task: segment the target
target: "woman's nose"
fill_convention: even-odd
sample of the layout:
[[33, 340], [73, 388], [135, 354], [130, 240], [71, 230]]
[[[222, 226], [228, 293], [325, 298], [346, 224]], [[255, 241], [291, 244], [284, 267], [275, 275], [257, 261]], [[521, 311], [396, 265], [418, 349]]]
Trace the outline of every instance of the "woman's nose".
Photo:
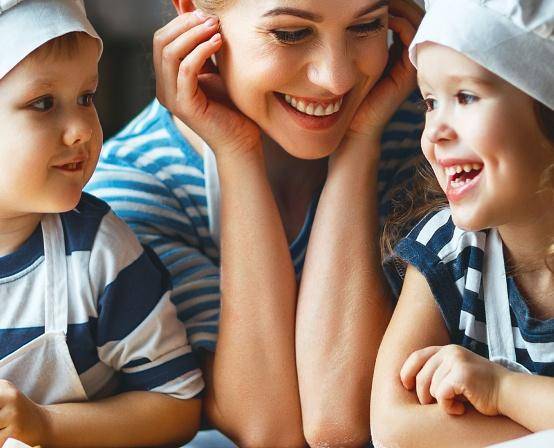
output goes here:
[[317, 59], [312, 61], [308, 66], [307, 75], [310, 82], [326, 90], [334, 95], [340, 96], [348, 92], [355, 84], [357, 78], [356, 73], [356, 66], [353, 60], [348, 56], [348, 52], [346, 48], [340, 45], [335, 45], [325, 51], [318, 51]]

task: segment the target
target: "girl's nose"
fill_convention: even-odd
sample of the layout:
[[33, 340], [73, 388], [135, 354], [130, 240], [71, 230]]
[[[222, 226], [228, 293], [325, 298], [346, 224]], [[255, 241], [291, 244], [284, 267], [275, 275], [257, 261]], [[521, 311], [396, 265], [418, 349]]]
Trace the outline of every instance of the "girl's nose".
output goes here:
[[439, 143], [453, 140], [457, 138], [457, 135], [453, 127], [449, 125], [446, 121], [442, 120], [436, 120], [436, 122], [426, 124], [424, 133], [426, 137], [431, 143], [435, 144]]

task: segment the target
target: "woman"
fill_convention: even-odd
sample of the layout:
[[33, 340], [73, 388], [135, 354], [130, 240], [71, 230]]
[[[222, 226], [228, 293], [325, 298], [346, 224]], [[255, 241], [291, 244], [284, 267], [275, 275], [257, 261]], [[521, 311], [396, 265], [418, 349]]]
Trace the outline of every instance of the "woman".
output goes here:
[[[421, 11], [408, 1], [344, 0], [338, 8], [336, 0], [196, 1], [173, 0], [180, 16], [155, 34], [154, 54], [159, 102], [155, 102], [106, 145], [99, 168], [89, 190], [103, 198], [133, 227], [140, 239], [156, 250], [174, 277], [174, 299], [194, 349], [202, 349], [208, 386], [204, 404], [207, 420], [242, 446], [362, 445], [369, 440], [369, 408], [372, 373], [378, 346], [389, 319], [391, 305], [381, 273], [378, 247], [379, 219], [387, 210], [386, 193], [401, 167], [418, 153], [420, 115], [412, 101], [407, 103], [390, 119], [415, 86], [415, 77], [406, 53]], [[397, 32], [396, 57], [389, 60], [387, 30]], [[218, 324], [217, 352], [213, 353]]]

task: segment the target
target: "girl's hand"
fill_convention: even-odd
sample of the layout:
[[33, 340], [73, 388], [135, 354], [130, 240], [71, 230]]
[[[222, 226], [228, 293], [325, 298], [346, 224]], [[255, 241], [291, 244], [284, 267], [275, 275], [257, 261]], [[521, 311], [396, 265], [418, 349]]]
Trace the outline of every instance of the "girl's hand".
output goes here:
[[404, 363], [400, 373], [400, 378], [404, 387], [409, 390], [416, 389], [418, 399], [421, 404], [430, 404], [436, 401], [445, 412], [452, 415], [462, 415], [465, 411], [464, 401], [468, 402], [479, 412], [488, 416], [494, 416], [499, 414], [499, 395], [500, 383], [510, 374], [509, 370], [478, 355], [458, 345], [449, 345], [440, 347], [435, 346], [422, 349], [412, 353]]
[[11, 437], [30, 445], [37, 445], [46, 439], [47, 423], [47, 417], [44, 408], [36, 404], [28, 398], [13, 385], [9, 382], [4, 380], [0, 380], [0, 446], [9, 438]]
[[227, 94], [222, 80], [210, 58], [221, 49], [223, 44], [217, 17], [206, 15], [197, 9], [192, 13], [182, 14], [155, 33], [153, 45], [157, 96], [160, 102], [177, 117], [197, 133], [215, 152], [217, 157], [224, 147], [226, 151], [247, 151], [261, 148], [260, 132], [257, 126], [234, 107]]
[[389, 63], [382, 78], [371, 90], [360, 106], [352, 121], [348, 136], [358, 140], [369, 137], [372, 141], [379, 141], [385, 127], [401, 104], [416, 87], [416, 71], [409, 59], [408, 48], [415, 35], [418, 26], [423, 16], [423, 12], [409, 0], [392, 0], [389, 9], [389, 27], [394, 33], [396, 39], [389, 52]]

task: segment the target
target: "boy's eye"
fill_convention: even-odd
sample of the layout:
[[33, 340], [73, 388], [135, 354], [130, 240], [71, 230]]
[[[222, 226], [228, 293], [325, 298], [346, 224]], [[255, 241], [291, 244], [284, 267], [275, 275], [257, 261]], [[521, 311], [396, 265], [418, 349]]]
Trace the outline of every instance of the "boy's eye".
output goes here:
[[46, 96], [46, 97], [39, 98], [39, 99], [30, 104], [30, 107], [36, 110], [43, 112], [47, 111], [53, 108], [54, 104], [54, 98], [50, 96]]
[[381, 19], [375, 19], [373, 21], [349, 27], [349, 31], [356, 33], [360, 37], [365, 37], [371, 34], [384, 28]]
[[304, 39], [310, 35], [312, 31], [308, 28], [297, 30], [272, 30], [271, 33], [277, 40], [283, 43], [295, 43], [300, 41]]
[[477, 96], [467, 93], [463, 92], [459, 92], [456, 96], [457, 99], [459, 103], [460, 104], [464, 105], [468, 105], [478, 101], [479, 98]]
[[82, 106], [88, 107], [94, 105], [95, 93], [88, 93], [84, 95], [83, 95], [78, 98], [78, 104]]

